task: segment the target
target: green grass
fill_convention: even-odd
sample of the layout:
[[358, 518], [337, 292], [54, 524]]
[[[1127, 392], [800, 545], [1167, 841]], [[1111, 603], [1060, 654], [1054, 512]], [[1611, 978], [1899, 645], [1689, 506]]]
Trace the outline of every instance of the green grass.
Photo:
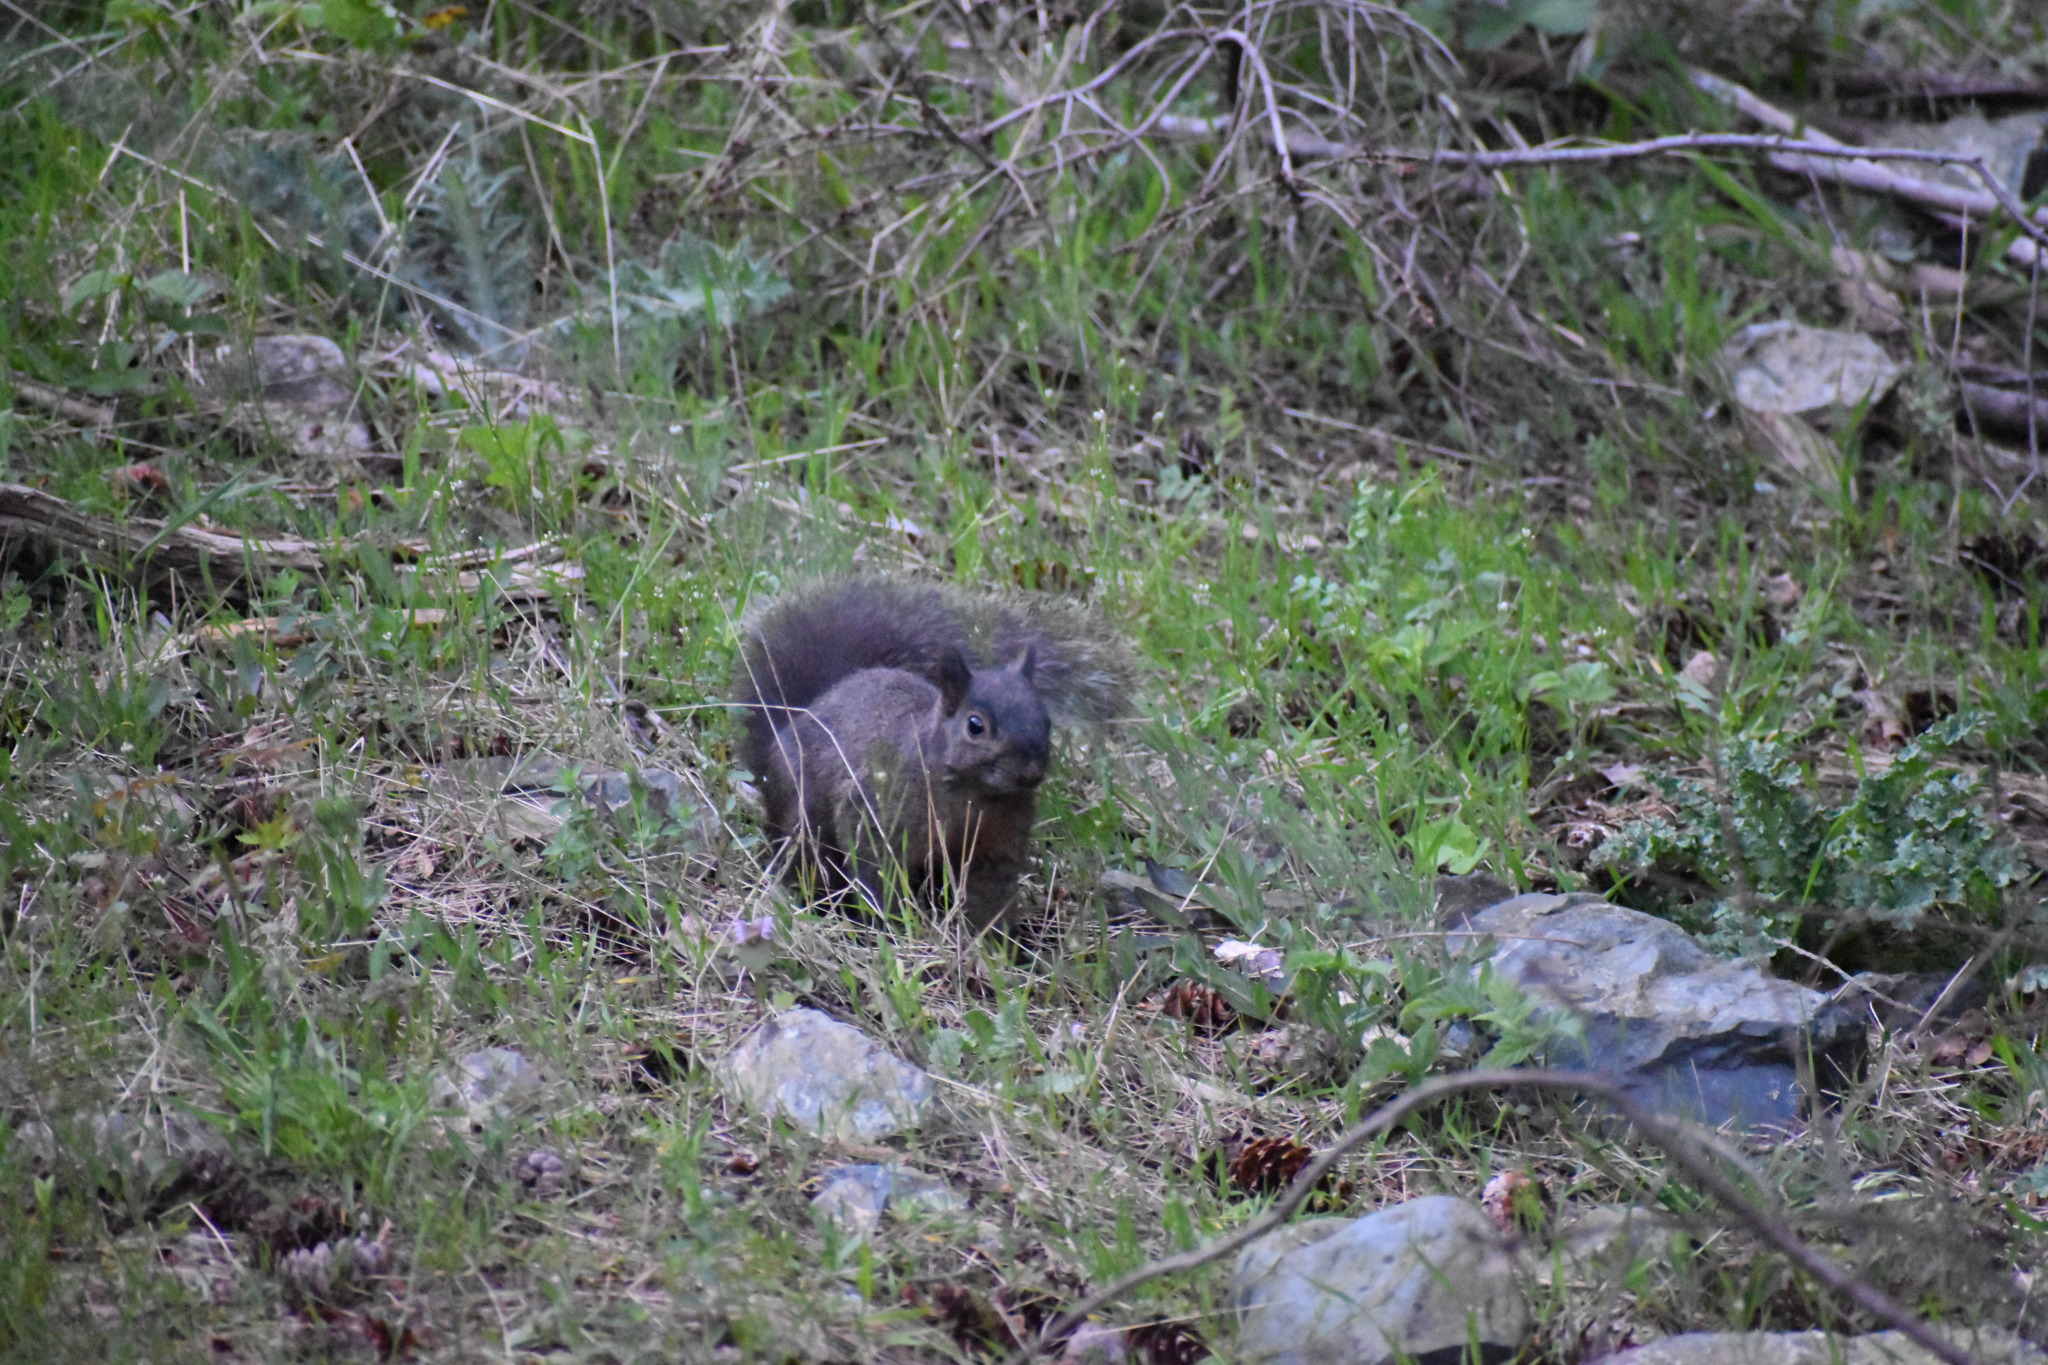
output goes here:
[[[733, 7], [489, 6], [429, 31], [426, 7], [77, 4], [11, 29], [0, 62], [0, 472], [98, 512], [318, 542], [328, 566], [225, 599], [17, 557], [0, 593], [0, 1351], [15, 1359], [945, 1359], [974, 1354], [928, 1306], [957, 1284], [1020, 1315], [1240, 1223], [1260, 1205], [1203, 1174], [1236, 1132], [1311, 1140], [1436, 1067], [1440, 1028], [1465, 1017], [1526, 1043], [1520, 1004], [1447, 977], [1431, 934], [1432, 873], [1479, 868], [1523, 888], [1613, 887], [1582, 835], [1655, 812], [1598, 775], [1618, 763], [1700, 780], [1736, 741], [1782, 741], [1807, 791], [1837, 806], [1884, 743], [1865, 698], [1980, 713], [1960, 763], [2009, 803], [2000, 838], [2043, 867], [2048, 676], [2039, 579], [2017, 609], [1963, 557], [1983, 537], [2045, 538], [2041, 493], [1945, 422], [1946, 366], [1957, 335], [2001, 365], [2026, 355], [2027, 280], [1980, 255], [1973, 276], [2006, 290], [1887, 341], [1938, 399], [1934, 421], [1895, 401], [1834, 431], [1842, 479], [1808, 488], [1727, 407], [1714, 354], [1740, 326], [1780, 317], [1844, 326], [1828, 259], [1899, 227], [1886, 206], [1796, 186], [1735, 159], [1532, 169], [1460, 189], [1426, 167], [1308, 164], [1289, 188], [1255, 139], [1109, 138], [1093, 110], [1004, 121], [1024, 101], [1104, 75], [1096, 106], [1131, 120], [1183, 75], [1176, 116], [1228, 113], [1221, 57], [1155, 32], [1230, 15], [1115, 13], [1063, 30], [1034, 10], [864, 12]], [[913, 913], [881, 931], [807, 914], [761, 876], [762, 838], [732, 768], [725, 690], [741, 615], [789, 582], [857, 565], [1086, 598], [1142, 659], [1141, 721], [1070, 741], [1045, 800], [1034, 920], [1015, 943], [968, 943]], [[1859, 948], [1877, 966], [1988, 953], [1997, 1062], [1967, 1072], [1900, 1050], [1839, 1130], [1774, 1153], [1764, 1177], [1817, 1228], [1861, 1187], [1907, 1193], [1854, 1254], [1934, 1316], [2012, 1316], [1993, 1272], [1934, 1275], [1914, 1247], [1994, 1231], [2024, 1265], [2040, 1240], [2027, 1134], [2040, 1063], [2038, 891], [2022, 883], [1938, 908], [1928, 934]], [[1412, 147], [1721, 125], [1645, 35], [1614, 37], [1600, 93], [1491, 88], [1387, 15], [1371, 36], [1276, 6], [1259, 36], [1285, 106], [1360, 145]], [[805, 1184], [844, 1156], [720, 1099], [709, 1066], [765, 1008], [823, 1007], [946, 1077], [937, 1114], [896, 1153], [970, 1197], [965, 1215], [852, 1240], [812, 1218]], [[1541, 1109], [1472, 1099], [1418, 1120], [1349, 1167], [1365, 1205], [1529, 1172], [1561, 1203], [1624, 1199], [1705, 1208], [1656, 1158]], [[1530, 1360], [1578, 1361], [1617, 1313], [1643, 1330], [1869, 1324], [1727, 1232], [1677, 1268], [1547, 1292]], [[1101, 884], [1150, 860], [1197, 878], [1213, 927], [1288, 951], [1294, 1008], [1275, 1028], [1209, 1037], [1161, 1015], [1156, 993], [1190, 977], [1272, 1004]], [[364, 466], [307, 460], [255, 422], [212, 354], [281, 331], [334, 338], [383, 457]], [[602, 820], [574, 800], [517, 818], [461, 776], [516, 755], [679, 773], [696, 805]], [[452, 1134], [433, 1078], [482, 1046], [517, 1048], [545, 1078], [532, 1105]], [[1856, 42], [1932, 66], [1979, 42], [2020, 57], [2024, 34], [1944, 7], [1857, 20]], [[392, 1276], [310, 1303], [284, 1258], [323, 1236], [388, 1231]], [[1113, 1321], [1182, 1320], [1229, 1358], [1221, 1271], [1153, 1284]], [[425, 382], [430, 346], [522, 373], [525, 400]], [[1779, 969], [1821, 980], [1829, 906], [1789, 906]], [[1703, 917], [1731, 887], [1669, 877], [1619, 883], [1630, 902]], [[535, 593], [494, 560], [542, 542], [581, 579]], [[571, 1163], [567, 1195], [537, 1196], [517, 1176], [536, 1146]], [[143, 1160], [166, 1127], [210, 1133], [204, 1156]], [[722, 947], [705, 931], [767, 913], [771, 945]], [[50, 392], [112, 408], [100, 437], [48, 402]], [[1764, 57], [1751, 79], [1788, 102], [1806, 78]], [[280, 617], [280, 634], [206, 635], [249, 617]]]

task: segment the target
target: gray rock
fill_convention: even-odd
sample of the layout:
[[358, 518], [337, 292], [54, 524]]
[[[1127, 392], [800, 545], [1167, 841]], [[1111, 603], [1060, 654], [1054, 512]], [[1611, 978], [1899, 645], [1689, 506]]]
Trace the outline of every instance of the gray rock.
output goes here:
[[1476, 1339], [1486, 1361], [1512, 1357], [1531, 1321], [1503, 1236], [1481, 1210], [1466, 1200], [1435, 1195], [1405, 1202], [1354, 1220], [1328, 1219], [1290, 1225], [1246, 1248], [1233, 1272], [1232, 1293], [1243, 1320], [1237, 1348], [1241, 1358], [1267, 1365], [1377, 1365], [1399, 1359], [1425, 1365], [1462, 1361], [1469, 1342]]
[[492, 1047], [466, 1054], [452, 1067], [435, 1074], [428, 1088], [433, 1109], [459, 1114], [471, 1132], [480, 1132], [492, 1124], [516, 1116], [538, 1098], [544, 1086], [540, 1071], [516, 1050]]
[[1084, 1324], [1069, 1337], [1058, 1359], [1061, 1365], [1122, 1365], [1131, 1358], [1128, 1329], [1111, 1325], [1091, 1322]]
[[794, 1009], [761, 1023], [716, 1067], [721, 1085], [734, 1100], [765, 1115], [784, 1115], [798, 1127], [844, 1142], [871, 1142], [917, 1123], [934, 1086], [928, 1074], [872, 1042], [858, 1029], [810, 1009]]
[[377, 453], [376, 436], [365, 417], [339, 345], [318, 335], [271, 335], [252, 338], [245, 349], [227, 345], [217, 349], [207, 373], [208, 385], [227, 396], [245, 399], [232, 418], [232, 425], [250, 435], [277, 440], [298, 457], [311, 460], [358, 460]]
[[1739, 330], [1718, 355], [1739, 404], [1750, 411], [1789, 414], [1825, 409], [1850, 409], [1882, 400], [1905, 371], [1875, 340], [1863, 333], [1821, 329], [1781, 320], [1752, 324]]
[[[1988, 120], [1980, 113], [1972, 111], [1936, 122], [1903, 121], [1890, 124], [1872, 134], [1872, 145], [1940, 151], [1981, 159], [1987, 169], [2017, 195], [2022, 194], [2031, 160], [2043, 148], [2044, 118], [2038, 110]], [[1913, 168], [1912, 174], [1974, 190], [1983, 190], [1983, 182], [1971, 166], [1946, 163], [1923, 163]]]
[[[1600, 1365], [1938, 1365], [1938, 1358], [1897, 1331], [1858, 1336], [1837, 1336], [1811, 1331], [1779, 1333], [1759, 1332], [1697, 1333], [1670, 1337], [1606, 1357]], [[2040, 1365], [2048, 1356], [2035, 1347], [2001, 1330], [1986, 1328], [1974, 1335], [1954, 1329], [1944, 1333], [1984, 1365]]]
[[682, 776], [672, 770], [649, 766], [630, 771], [610, 771], [582, 776], [580, 787], [585, 799], [608, 815], [631, 814], [635, 782], [640, 786], [648, 813], [657, 820], [674, 819], [681, 823], [699, 814], [702, 808], [694, 801]]
[[1559, 1278], [1567, 1282], [1595, 1282], [1622, 1277], [1639, 1262], [1669, 1264], [1682, 1230], [1671, 1216], [1659, 1210], [1628, 1205], [1604, 1204], [1574, 1209], [1563, 1216], [1549, 1246], [1524, 1257], [1532, 1279], [1547, 1284]]
[[658, 825], [669, 824], [681, 847], [690, 852], [708, 846], [717, 824], [713, 810], [695, 795], [686, 777], [671, 769], [656, 766], [580, 773], [558, 756], [538, 752], [519, 757], [452, 760], [438, 766], [426, 777], [429, 790], [481, 816], [483, 826], [509, 842], [547, 843], [567, 823], [561, 799], [573, 792], [615, 828], [633, 817], [634, 790], [637, 783], [647, 816]]
[[16, 1138], [44, 1170], [87, 1171], [135, 1194], [148, 1194], [164, 1188], [191, 1170], [221, 1167], [231, 1159], [231, 1150], [225, 1139], [211, 1125], [171, 1110], [152, 1111], [139, 1115], [114, 1109], [85, 1119], [74, 1116], [65, 1134], [47, 1121], [29, 1120], [15, 1130]]
[[943, 1180], [913, 1170], [896, 1162], [884, 1165], [860, 1164], [841, 1166], [826, 1175], [812, 1201], [813, 1207], [848, 1233], [864, 1236], [874, 1232], [885, 1209], [905, 1219], [965, 1210], [967, 1201]]
[[1668, 1115], [1753, 1131], [1794, 1128], [1803, 1121], [1808, 1100], [1798, 1081], [1801, 1060], [1809, 1060], [1823, 1090], [1860, 1073], [1867, 1050], [1867, 1032], [1858, 1014], [1818, 993], [1773, 977], [1747, 962], [1718, 959], [1675, 924], [1583, 894], [1526, 894], [1456, 918], [1447, 940], [1451, 953], [1490, 960], [1496, 973], [1541, 1003], [1578, 1019], [1584, 1040], [1554, 1044], [1545, 1060], [1550, 1066], [1598, 1072], [1619, 1082], [1640, 1104]]

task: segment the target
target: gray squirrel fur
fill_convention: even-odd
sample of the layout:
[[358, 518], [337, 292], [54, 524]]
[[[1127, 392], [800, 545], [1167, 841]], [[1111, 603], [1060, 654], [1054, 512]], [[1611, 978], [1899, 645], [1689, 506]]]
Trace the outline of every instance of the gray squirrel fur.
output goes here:
[[1125, 712], [1130, 683], [1129, 655], [1093, 618], [1063, 602], [989, 594], [896, 578], [856, 577], [812, 583], [783, 594], [745, 620], [735, 698], [744, 709], [742, 758], [762, 784], [767, 828], [793, 884], [829, 894], [858, 886], [879, 906], [904, 882], [927, 899], [958, 889], [969, 927], [977, 932], [1013, 913], [1017, 880], [1027, 868], [1039, 786], [1049, 767], [1051, 724], [1104, 722]]

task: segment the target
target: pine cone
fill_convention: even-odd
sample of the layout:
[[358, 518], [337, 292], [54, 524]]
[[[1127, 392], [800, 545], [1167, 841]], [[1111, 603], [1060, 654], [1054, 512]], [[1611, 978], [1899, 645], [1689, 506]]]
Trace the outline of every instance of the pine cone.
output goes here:
[[1170, 987], [1161, 998], [1160, 1007], [1163, 1013], [1171, 1017], [1185, 1020], [1198, 1030], [1206, 1032], [1219, 1032], [1237, 1023], [1239, 1017], [1235, 1009], [1220, 992], [1198, 981], [1182, 980]]
[[[1257, 1137], [1234, 1140], [1226, 1146], [1230, 1186], [1253, 1195], [1277, 1194], [1289, 1186], [1316, 1156], [1314, 1148], [1288, 1137]], [[1354, 1188], [1351, 1180], [1325, 1175], [1310, 1202], [1315, 1209], [1326, 1211], [1343, 1207], [1350, 1202]]]
[[1143, 1365], [1194, 1365], [1209, 1356], [1210, 1351], [1202, 1337], [1186, 1324], [1165, 1320], [1135, 1324], [1126, 1331], [1127, 1341]]
[[[972, 1353], [989, 1354], [1013, 1350], [1020, 1344], [1014, 1331], [997, 1305], [970, 1287], [957, 1283], [941, 1283], [931, 1288], [923, 1300], [925, 1308], [962, 1350]], [[906, 1298], [916, 1299], [915, 1286], [906, 1286]]]
[[1245, 1140], [1232, 1157], [1229, 1168], [1232, 1186], [1253, 1194], [1274, 1194], [1285, 1188], [1314, 1158], [1314, 1148], [1285, 1137], [1262, 1137]]

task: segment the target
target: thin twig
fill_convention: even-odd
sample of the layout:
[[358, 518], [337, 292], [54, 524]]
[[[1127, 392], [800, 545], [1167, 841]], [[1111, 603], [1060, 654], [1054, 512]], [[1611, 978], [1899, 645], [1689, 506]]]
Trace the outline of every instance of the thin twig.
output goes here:
[[[1445, 165], [1480, 170], [1617, 161], [1705, 150], [1765, 151], [1774, 169], [1896, 195], [1942, 214], [1987, 216], [2002, 209], [2025, 233], [2030, 245], [2013, 254], [2025, 264], [2048, 246], [2048, 208], [2031, 213], [1979, 156], [1925, 149], [1851, 146], [1808, 127], [1795, 135], [1798, 123], [1734, 84], [1696, 72], [1708, 92], [1729, 98], [1741, 111], [1781, 130], [1775, 134], [1683, 133], [1624, 143], [1578, 143], [1480, 151], [1372, 148], [1279, 128], [1275, 119], [1271, 140], [1284, 162], [1310, 161]], [[1973, 173], [1987, 188], [1977, 191], [1907, 175], [1876, 165], [1880, 160], [1955, 165]], [[1231, 119], [1158, 114], [1149, 121], [1149, 128], [1163, 135], [1202, 139], [1220, 136]], [[1725, 95], [1733, 89], [1748, 98]]]
[[1478, 1090], [1515, 1089], [1575, 1094], [1595, 1098], [1614, 1110], [1737, 1218], [1816, 1279], [1874, 1317], [1890, 1324], [1947, 1365], [1980, 1365], [1977, 1360], [1853, 1270], [1805, 1243], [1782, 1219], [1758, 1203], [1703, 1152], [1694, 1138], [1650, 1113], [1613, 1082], [1595, 1075], [1537, 1070], [1488, 1070], [1443, 1077], [1417, 1086], [1353, 1125], [1298, 1175], [1268, 1212], [1230, 1233], [1191, 1250], [1147, 1263], [1083, 1298], [1012, 1353], [1005, 1365], [1024, 1365], [1085, 1322], [1090, 1315], [1152, 1280], [1205, 1266], [1237, 1251], [1280, 1227], [1349, 1151], [1368, 1139], [1389, 1130], [1413, 1114], [1449, 1096]]

